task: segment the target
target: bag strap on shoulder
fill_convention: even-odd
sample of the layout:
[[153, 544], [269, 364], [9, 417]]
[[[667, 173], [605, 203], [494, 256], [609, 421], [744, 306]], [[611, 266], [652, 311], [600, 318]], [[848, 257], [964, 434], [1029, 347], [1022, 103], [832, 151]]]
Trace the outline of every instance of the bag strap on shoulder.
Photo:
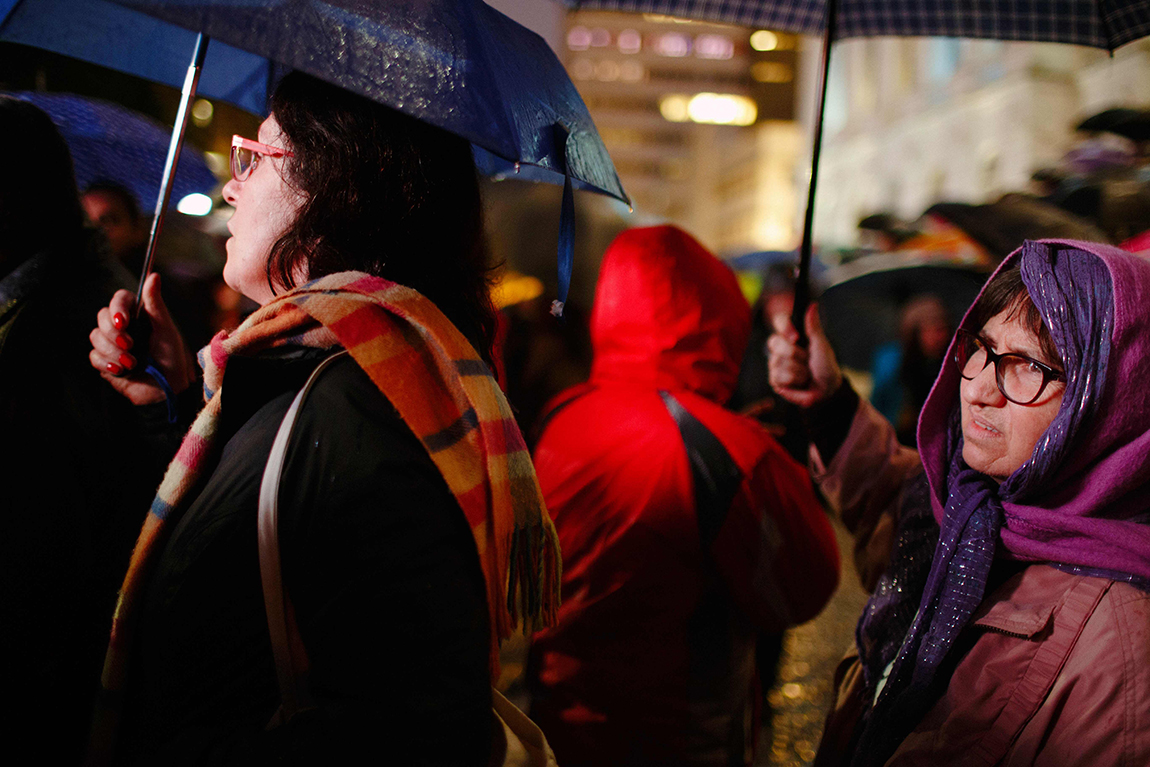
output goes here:
[[[278, 492], [293, 429], [306, 396], [324, 370], [347, 352], [342, 351], [327, 358], [315, 369], [293, 401], [282, 421], [273, 443], [261, 483], [258, 508], [258, 534], [260, 569], [270, 636], [281, 697], [281, 707], [269, 723], [269, 728], [284, 724], [296, 714], [314, 706], [309, 692], [307, 655], [301, 638], [291, 602], [283, 587], [278, 534]], [[498, 717], [497, 741], [493, 742], [491, 765], [502, 767], [557, 767], [554, 754], [541, 730], [498, 691], [492, 688], [493, 713]]]
[[312, 706], [307, 684], [308, 660], [297, 626], [291, 602], [283, 588], [278, 531], [278, 497], [281, 478], [293, 429], [305, 398], [323, 371], [348, 352], [344, 350], [326, 358], [317, 366], [296, 396], [284, 417], [274, 440], [261, 482], [258, 506], [258, 537], [260, 570], [266, 611], [282, 704], [273, 724], [284, 723], [298, 712]]
[[704, 551], [711, 546], [724, 522], [743, 479], [743, 474], [721, 441], [668, 391], [659, 391], [660, 396], [679, 429], [685, 447], [693, 481], [697, 519], [701, 545]]

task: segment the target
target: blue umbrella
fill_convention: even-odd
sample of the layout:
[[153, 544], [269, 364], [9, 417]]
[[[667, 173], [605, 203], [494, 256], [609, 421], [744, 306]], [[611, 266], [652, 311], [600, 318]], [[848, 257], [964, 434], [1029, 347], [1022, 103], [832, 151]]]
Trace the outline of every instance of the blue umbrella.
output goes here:
[[[119, 5], [97, 0], [0, 0], [0, 39], [45, 48], [169, 84], [177, 83], [185, 67], [165, 58], [170, 55], [187, 57], [200, 39], [217, 38], [203, 63], [202, 93], [261, 112], [277, 67], [298, 69], [465, 137], [476, 146], [481, 167], [521, 163], [565, 182], [560, 245], [560, 301], [569, 283], [573, 222], [571, 186], [576, 185], [628, 200], [583, 102], [559, 61], [541, 38], [478, 0], [413, 0], [390, 2], [298, 0], [208, 0], [189, 2], [120, 0]], [[186, 94], [196, 91], [193, 75], [184, 80]]]
[[[728, 266], [738, 271], [765, 271], [773, 267], [783, 266], [788, 267], [797, 267], [799, 262], [799, 253], [795, 250], [782, 251], [772, 250], [747, 252], [727, 259]], [[825, 271], [825, 267], [816, 257], [816, 270]]]
[[479, 0], [389, 0], [385, 2], [345, 0], [115, 0], [118, 4], [262, 56], [283, 66], [302, 71], [459, 135], [503, 160], [528, 164], [580, 179], [588, 187], [628, 201], [581, 97], [553, 52], [540, 37]]
[[[138, 201], [152, 201], [158, 196], [171, 130], [146, 116], [112, 103], [71, 94], [31, 92], [6, 94], [34, 104], [49, 115], [65, 139], [72, 155], [77, 185], [81, 190], [95, 181], [113, 181], [130, 190]], [[199, 152], [186, 147], [181, 151], [179, 168], [173, 180], [173, 194], [177, 200], [191, 193], [211, 193], [219, 182]]]
[[[47, 50], [174, 87], [181, 87], [198, 37], [195, 33], [103, 0], [0, 0], [0, 40]], [[264, 114], [272, 70], [266, 57], [218, 43], [211, 46], [198, 88], [201, 95], [227, 102], [255, 114]]]

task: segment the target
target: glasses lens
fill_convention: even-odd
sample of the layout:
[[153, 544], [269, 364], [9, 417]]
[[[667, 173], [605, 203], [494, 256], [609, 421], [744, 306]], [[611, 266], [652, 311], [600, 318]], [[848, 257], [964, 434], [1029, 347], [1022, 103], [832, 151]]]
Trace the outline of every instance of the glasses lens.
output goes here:
[[244, 181], [250, 173], [252, 169], [255, 153], [248, 149], [240, 147], [233, 146], [231, 156], [231, 168], [233, 177], [238, 181]]
[[999, 362], [999, 373], [1003, 391], [1007, 398], [1017, 403], [1026, 404], [1034, 400], [1039, 394], [1042, 389], [1045, 378], [1044, 370], [1032, 361], [1024, 357], [1012, 355], [1004, 355]]
[[987, 356], [985, 348], [977, 337], [963, 332], [956, 347], [956, 361], [962, 376], [967, 379], [972, 379], [984, 369], [987, 363]]

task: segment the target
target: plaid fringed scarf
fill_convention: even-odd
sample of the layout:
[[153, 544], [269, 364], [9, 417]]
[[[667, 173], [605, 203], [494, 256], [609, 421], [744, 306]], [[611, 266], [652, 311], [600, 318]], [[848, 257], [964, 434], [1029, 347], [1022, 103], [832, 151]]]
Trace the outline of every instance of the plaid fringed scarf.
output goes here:
[[293, 290], [262, 307], [231, 334], [219, 333], [201, 353], [206, 405], [199, 414], [168, 469], [135, 546], [117, 604], [102, 679], [104, 704], [97, 713], [89, 762], [99, 762], [110, 752], [132, 644], [133, 626], [152, 562], [159, 552], [168, 519], [190, 499], [189, 492], [213, 466], [221, 404], [220, 392], [228, 359], [234, 355], [249, 356], [277, 346], [345, 347], [424, 445], [458, 501], [472, 529], [485, 579], [492, 635], [493, 673], [497, 673], [497, 653], [500, 640], [511, 635], [521, 620], [536, 626], [553, 625], [559, 601], [560, 563], [557, 535], [545, 508], [530, 456], [505, 398], [490, 370], [463, 336], [431, 301], [412, 289], [364, 273], [348, 272], [327, 276]]

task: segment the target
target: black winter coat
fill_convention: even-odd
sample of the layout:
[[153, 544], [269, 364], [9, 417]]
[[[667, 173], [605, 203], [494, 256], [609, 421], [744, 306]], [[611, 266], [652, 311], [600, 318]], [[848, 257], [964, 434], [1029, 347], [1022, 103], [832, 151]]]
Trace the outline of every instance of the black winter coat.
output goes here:
[[264, 731], [280, 703], [259, 576], [256, 529], [258, 489], [273, 438], [292, 399], [323, 355], [313, 350], [293, 350], [259, 358], [231, 358], [223, 389], [219, 463], [173, 528], [149, 582], [132, 659], [118, 761], [133, 764], [331, 764], [350, 763], [486, 765], [490, 746], [489, 627], [484, 583], [472, 534], [459, 506], [426, 451], [384, 397], [351, 358], [340, 359], [319, 378], [302, 409], [288, 453], [280, 495], [280, 540], [285, 587], [292, 600], [311, 664], [311, 688], [319, 708], [299, 715], [286, 727]]
[[136, 410], [89, 365], [89, 333], [95, 325], [97, 311], [108, 303], [115, 288], [112, 272], [98, 259], [90, 232], [63, 251], [41, 254], [23, 263], [0, 283], [0, 519], [0, 652], [6, 660], [2, 686], [9, 704], [0, 720], [0, 737], [6, 754], [27, 753], [40, 764], [78, 764], [84, 750], [117, 593], [134, 543], [164, 465], [151, 457], [162, 450], [145, 449], [143, 425]]

